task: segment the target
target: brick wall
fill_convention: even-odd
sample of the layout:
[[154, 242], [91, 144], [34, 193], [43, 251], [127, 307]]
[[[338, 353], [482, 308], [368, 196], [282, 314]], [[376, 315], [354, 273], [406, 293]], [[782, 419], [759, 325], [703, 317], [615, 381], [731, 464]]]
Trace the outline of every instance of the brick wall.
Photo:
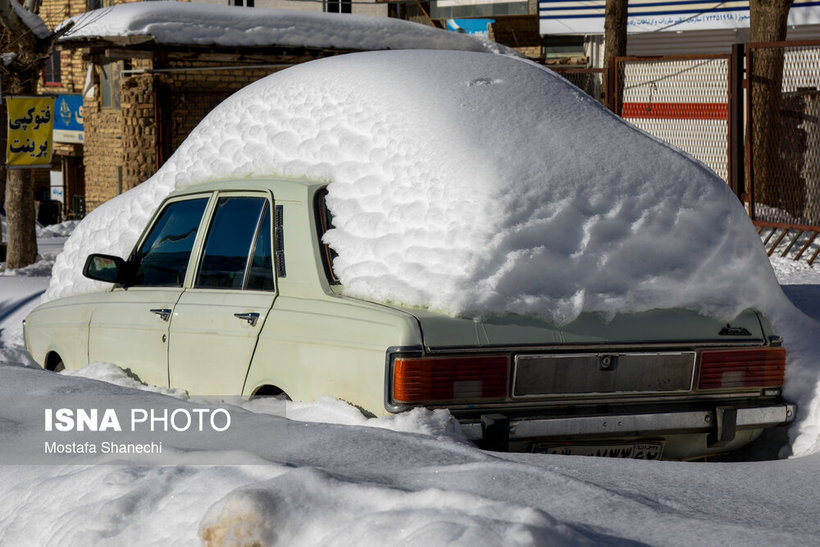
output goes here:
[[[39, 87], [39, 93], [56, 93], [60, 94], [81, 93], [85, 81], [88, 63], [82, 60], [82, 51], [60, 51], [61, 81], [61, 86], [45, 86], [41, 80]], [[54, 31], [64, 20], [86, 11], [86, 0], [43, 0], [39, 14], [49, 28]]]
[[86, 200], [86, 208], [89, 212], [104, 202], [116, 196], [121, 191], [124, 177], [123, 164], [124, 155], [123, 144], [123, 119], [121, 110], [103, 109], [97, 99], [85, 97], [84, 102], [84, 127], [85, 133], [84, 158]]
[[239, 66], [231, 70], [220, 69], [228, 63], [179, 62], [169, 63], [169, 67], [178, 71], [164, 74], [161, 81], [169, 90], [169, 101], [171, 132], [171, 146], [174, 151], [200, 121], [215, 107], [229, 96], [243, 87], [278, 70], [274, 68], [258, 69], [243, 69]]
[[156, 137], [154, 95], [154, 76], [147, 74], [142, 74], [123, 79], [121, 88], [122, 92], [121, 106], [122, 122], [123, 172], [122, 191], [132, 188], [142, 182], [153, 174], [156, 164]]
[[[217, 105], [237, 90], [277, 70], [275, 67], [225, 70], [226, 62], [186, 62], [168, 62], [164, 67], [177, 70], [171, 72], [134, 74], [121, 79], [121, 109], [102, 108], [99, 99], [86, 97], [84, 103], [85, 133], [84, 160], [86, 183], [86, 205], [89, 212], [105, 201], [145, 181], [155, 172], [158, 164], [158, 151], [161, 128], [157, 128], [157, 115], [168, 125], [166, 157], [170, 155], [184, 140], [197, 124]], [[150, 70], [150, 61], [134, 60], [132, 68]], [[163, 97], [160, 105], [155, 104], [157, 95]], [[162, 92], [155, 93], [157, 86]]]

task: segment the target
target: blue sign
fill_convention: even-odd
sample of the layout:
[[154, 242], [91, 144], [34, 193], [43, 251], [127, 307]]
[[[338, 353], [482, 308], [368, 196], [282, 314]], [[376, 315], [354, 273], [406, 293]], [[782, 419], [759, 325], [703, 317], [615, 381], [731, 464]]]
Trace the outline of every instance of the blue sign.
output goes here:
[[488, 37], [488, 25], [494, 22], [494, 19], [446, 19], [446, 26], [448, 31]]
[[70, 95], [59, 95], [55, 101], [54, 132], [54, 141], [59, 142], [82, 143], [84, 135], [83, 130], [83, 97], [80, 93]]

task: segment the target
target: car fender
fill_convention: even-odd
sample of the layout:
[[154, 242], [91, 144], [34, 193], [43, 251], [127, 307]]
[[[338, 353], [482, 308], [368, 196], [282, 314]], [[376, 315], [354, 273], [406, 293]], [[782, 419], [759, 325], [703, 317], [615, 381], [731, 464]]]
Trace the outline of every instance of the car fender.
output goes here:
[[44, 368], [49, 354], [56, 353], [61, 357], [66, 369], [80, 369], [88, 363], [88, 330], [93, 307], [94, 295], [84, 295], [55, 301], [43, 304], [34, 309], [26, 318], [26, 342], [27, 348], [33, 359]]
[[422, 341], [418, 323], [412, 315], [389, 307], [338, 297], [315, 299], [288, 298], [279, 296], [260, 334], [242, 394], [249, 397], [264, 385], [275, 386], [284, 391], [291, 399], [311, 402], [324, 395], [331, 394], [375, 415], [384, 415], [384, 375], [386, 348], [397, 345], [418, 345]]

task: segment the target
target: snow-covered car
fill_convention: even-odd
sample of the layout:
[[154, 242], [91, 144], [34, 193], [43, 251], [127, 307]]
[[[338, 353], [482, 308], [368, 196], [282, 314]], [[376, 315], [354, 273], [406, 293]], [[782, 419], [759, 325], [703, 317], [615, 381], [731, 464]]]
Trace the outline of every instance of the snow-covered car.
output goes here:
[[[151, 179], [91, 212], [76, 229], [55, 264], [46, 301], [27, 318], [26, 342], [33, 359], [52, 371], [103, 360], [130, 370], [146, 383], [183, 388], [195, 395], [280, 395], [306, 402], [328, 394], [357, 406], [366, 414], [383, 415], [420, 407], [450, 409], [468, 438], [490, 448], [650, 458], [693, 459], [738, 449], [768, 429], [793, 421], [795, 408], [783, 399], [785, 350], [763, 313], [780, 289], [743, 206], [723, 181], [696, 160], [626, 124], [571, 84], [540, 66], [510, 56], [448, 51], [387, 51], [335, 57], [286, 69], [244, 88], [211, 112]], [[104, 291], [87, 277], [109, 282]]]
[[467, 437], [495, 448], [650, 458], [693, 458], [734, 449], [754, 440], [764, 429], [792, 421], [795, 409], [781, 400], [786, 353], [764, 317], [751, 309], [726, 323], [681, 310], [655, 311], [619, 316], [609, 321], [588, 313], [561, 327], [527, 317], [467, 319], [344, 296], [333, 272], [331, 250], [321, 239], [331, 220], [325, 204], [325, 184], [274, 178], [234, 180], [190, 186], [166, 199], [128, 259], [93, 253], [85, 263], [85, 276], [115, 284], [109, 292], [70, 297], [41, 305], [26, 320], [26, 344], [33, 358], [47, 369], [78, 368], [89, 362], [111, 362], [128, 369], [148, 384], [181, 387], [196, 395], [282, 395], [307, 402], [329, 393], [377, 416], [418, 407], [447, 408], [460, 419]]

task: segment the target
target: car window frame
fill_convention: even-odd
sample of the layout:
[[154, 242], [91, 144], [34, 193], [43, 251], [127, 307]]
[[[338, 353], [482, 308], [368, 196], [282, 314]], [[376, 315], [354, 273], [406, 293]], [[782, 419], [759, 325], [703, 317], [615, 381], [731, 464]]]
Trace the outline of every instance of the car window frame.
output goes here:
[[[229, 293], [249, 293], [278, 294], [279, 288], [278, 280], [279, 278], [275, 262], [277, 247], [274, 231], [274, 213], [276, 205], [274, 197], [270, 191], [258, 190], [216, 190], [211, 193], [210, 201], [203, 217], [203, 221], [197, 234], [197, 239], [191, 258], [194, 262], [189, 264], [184, 287], [188, 290]], [[205, 254], [205, 248], [208, 234], [213, 224], [219, 200], [224, 197], [230, 198], [239, 197], [264, 198], [270, 215], [269, 232], [268, 236], [271, 243], [273, 286], [272, 290], [245, 288], [245, 280], [242, 288], [220, 288], [196, 287], [195, 283], [200, 271]], [[245, 275], [247, 278], [252, 253], [255, 248], [259, 231], [256, 231], [246, 263]]]
[[[212, 214], [214, 205], [213, 192], [199, 192], [197, 193], [184, 195], [167, 198], [155, 211], [149, 222], [131, 251], [126, 262], [135, 272], [138, 267], [137, 258], [139, 251], [153, 231], [166, 209], [174, 203], [204, 199], [208, 200], [202, 214], [188, 260], [186, 268], [186, 273], [181, 286], [172, 288], [183, 290], [190, 286], [192, 267], [192, 260], [199, 255], [203, 237], [203, 226], [205, 222]], [[151, 290], [164, 287], [153, 285], [130, 285], [126, 288], [130, 290], [140, 289]]]

